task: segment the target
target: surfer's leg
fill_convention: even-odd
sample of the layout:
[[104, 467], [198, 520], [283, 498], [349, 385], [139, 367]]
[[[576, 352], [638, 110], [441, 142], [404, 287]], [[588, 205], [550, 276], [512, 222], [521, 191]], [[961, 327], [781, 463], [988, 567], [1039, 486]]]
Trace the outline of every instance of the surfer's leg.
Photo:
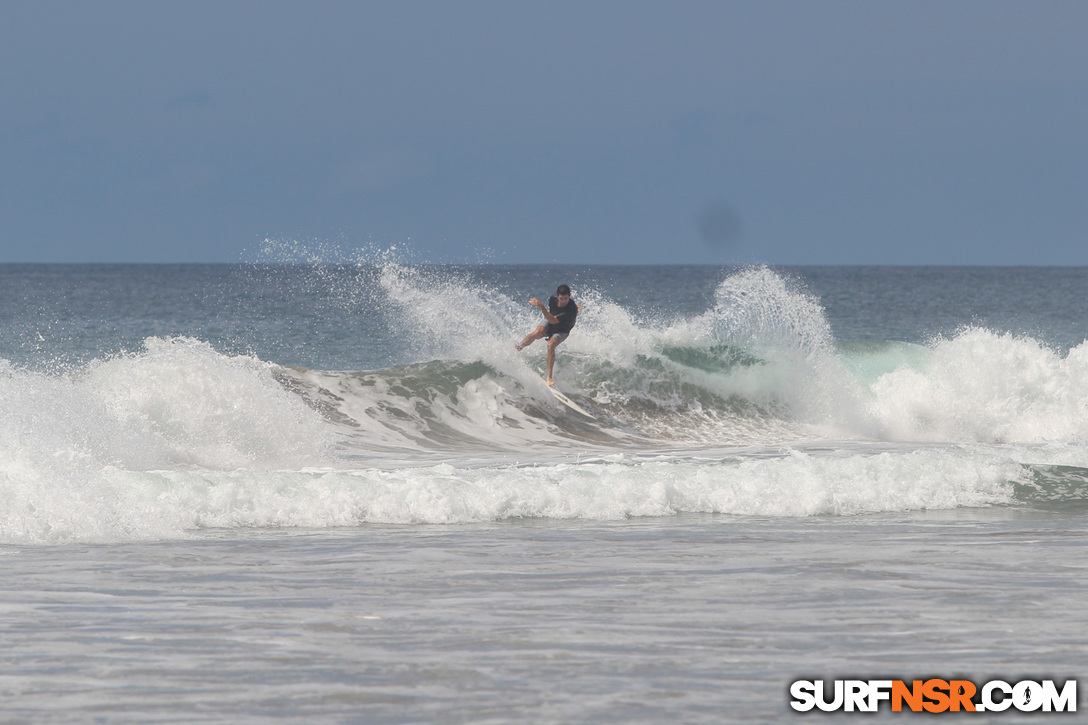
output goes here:
[[515, 345], [516, 350], [520, 351], [531, 344], [536, 340], [544, 336], [545, 332], [545, 326], [541, 325], [534, 331], [528, 334], [522, 341], [522, 342]]
[[554, 385], [553, 375], [553, 371], [555, 356], [555, 348], [565, 339], [566, 335], [556, 335], [548, 339], [547, 356], [546, 354], [547, 368], [547, 374], [546, 381], [549, 386]]

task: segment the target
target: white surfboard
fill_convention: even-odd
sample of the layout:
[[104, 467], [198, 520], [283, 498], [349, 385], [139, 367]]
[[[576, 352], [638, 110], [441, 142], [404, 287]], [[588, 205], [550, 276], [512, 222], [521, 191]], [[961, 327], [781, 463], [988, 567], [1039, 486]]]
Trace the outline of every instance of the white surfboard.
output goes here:
[[559, 391], [552, 386], [548, 386], [548, 390], [551, 392], [555, 399], [567, 407], [592, 420], [596, 420], [596, 417], [589, 413], [563, 393]]

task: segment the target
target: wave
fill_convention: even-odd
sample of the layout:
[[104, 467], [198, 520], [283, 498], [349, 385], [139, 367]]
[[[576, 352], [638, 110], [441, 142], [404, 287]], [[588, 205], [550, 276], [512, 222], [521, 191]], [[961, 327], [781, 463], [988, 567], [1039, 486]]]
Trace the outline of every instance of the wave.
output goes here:
[[539, 321], [523, 303], [444, 273], [386, 265], [379, 283], [418, 361], [365, 372], [287, 367], [252, 356], [223, 353], [192, 338], [148, 338], [142, 350], [91, 363], [63, 374], [34, 372], [0, 362], [0, 536], [3, 543], [169, 537], [200, 527], [353, 525], [362, 522], [469, 522], [521, 517], [615, 518], [693, 513], [790, 516], [1009, 504], [1079, 506], [1088, 486], [1088, 342], [1063, 354], [1031, 339], [974, 327], [921, 346], [894, 341], [836, 341], [820, 305], [801, 286], [766, 269], [745, 270], [724, 279], [706, 313], [673, 319], [626, 309], [592, 290], [577, 291], [585, 310], [557, 361], [558, 386], [597, 417], [589, 420], [555, 402], [542, 379], [543, 345], [518, 353], [512, 343]]
[[1081, 510], [1088, 510], [1088, 466], [1078, 465], [1046, 464], [1030, 464], [1026, 466], [1028, 475], [1022, 476], [1013, 488], [1016, 500], [1034, 505], [1069, 510], [1075, 508]]
[[796, 450], [702, 458], [617, 454], [569, 463], [472, 466], [445, 464], [391, 468], [268, 470], [130, 470], [109, 466], [86, 470], [77, 483], [39, 477], [7, 479], [0, 523], [0, 543], [57, 543], [71, 541], [118, 541], [185, 537], [196, 529], [290, 527], [326, 528], [367, 524], [440, 524], [489, 522], [525, 518], [609, 520], [694, 514], [791, 517], [1001, 505], [1015, 503], [1013, 485], [1028, 479], [1022, 466], [1006, 459], [982, 459], [964, 450], [888, 451], [846, 457]]
[[[416, 342], [415, 356], [429, 363], [350, 376], [333, 382], [327, 373], [298, 372], [299, 388], [319, 386], [315, 376], [332, 383], [342, 401], [380, 396], [388, 389], [409, 397], [417, 411], [419, 398], [442, 390], [472, 365], [477, 375], [454, 395], [447, 391], [421, 417], [451, 421], [480, 418], [478, 407], [487, 409], [481, 442], [514, 446], [550, 445], [567, 441], [621, 445], [676, 444], [751, 445], [798, 437], [804, 424], [823, 421], [836, 396], [852, 394], [836, 383], [843, 380], [829, 327], [816, 300], [766, 268], [747, 270], [723, 280], [711, 310], [691, 318], [667, 319], [651, 308], [651, 313], [626, 309], [591, 290], [581, 290], [576, 298], [584, 307], [574, 333], [559, 350], [556, 374], [559, 388], [604, 421], [592, 427], [556, 404], [539, 378], [544, 368], [544, 344], [516, 353], [512, 344], [540, 322], [539, 314], [522, 302], [444, 271], [386, 265], [379, 282], [395, 309], [399, 336]], [[370, 412], [399, 406], [386, 397], [371, 404]], [[532, 435], [509, 435], [513, 429], [532, 430]]]
[[1059, 441], [1082, 443], [1088, 440], [1088, 342], [1080, 344], [1064, 355], [1032, 339], [976, 328], [967, 328], [953, 338], [933, 341], [920, 363], [901, 365], [868, 384], [871, 415], [881, 423], [884, 437], [897, 440], [966, 441], [1001, 443], [1037, 443]]
[[[1088, 342], [1063, 354], [1035, 340], [973, 327], [923, 345], [894, 341], [837, 341], [818, 301], [800, 285], [765, 268], [743, 270], [722, 280], [710, 310], [689, 318], [669, 319], [623, 308], [589, 289], [577, 296], [585, 306], [574, 334], [562, 346], [556, 362], [558, 386], [602, 422], [595, 426], [555, 404], [540, 381], [544, 355], [543, 344], [515, 354], [511, 344], [539, 321], [531, 309], [496, 290], [479, 287], [448, 273], [386, 265], [380, 280], [390, 304], [399, 310], [399, 335], [416, 342], [418, 357], [429, 362], [362, 373], [293, 371], [282, 377], [323, 410], [336, 410], [374, 440], [440, 450], [472, 445], [509, 450], [570, 445], [663, 446], [746, 446], [813, 438], [942, 443], [1088, 442]], [[391, 411], [410, 412], [395, 420]]]

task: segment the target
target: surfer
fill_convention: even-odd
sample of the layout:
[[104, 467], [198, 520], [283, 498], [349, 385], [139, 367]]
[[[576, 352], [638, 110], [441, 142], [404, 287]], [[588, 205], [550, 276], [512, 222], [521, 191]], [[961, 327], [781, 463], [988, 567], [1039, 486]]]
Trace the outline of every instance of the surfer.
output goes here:
[[555, 355], [555, 348], [567, 338], [576, 321], [577, 315], [581, 308], [572, 298], [569, 286], [565, 284], [559, 284], [555, 295], [550, 297], [546, 307], [538, 298], [530, 298], [530, 305], [539, 307], [548, 323], [539, 326], [514, 347], [519, 351], [530, 345], [538, 339], [544, 338], [548, 339], [547, 356], [547, 372], [546, 381], [549, 386], [555, 385], [552, 377]]

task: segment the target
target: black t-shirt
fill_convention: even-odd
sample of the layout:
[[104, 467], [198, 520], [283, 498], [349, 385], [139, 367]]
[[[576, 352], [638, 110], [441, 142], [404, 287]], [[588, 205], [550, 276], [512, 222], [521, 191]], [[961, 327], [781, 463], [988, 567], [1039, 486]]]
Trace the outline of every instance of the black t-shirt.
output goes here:
[[550, 313], [558, 319], [558, 323], [549, 323], [547, 327], [547, 333], [548, 335], [569, 333], [575, 324], [578, 311], [577, 305], [574, 299], [570, 298], [565, 306], [559, 307], [557, 297], [553, 295], [549, 299], [548, 305]]

